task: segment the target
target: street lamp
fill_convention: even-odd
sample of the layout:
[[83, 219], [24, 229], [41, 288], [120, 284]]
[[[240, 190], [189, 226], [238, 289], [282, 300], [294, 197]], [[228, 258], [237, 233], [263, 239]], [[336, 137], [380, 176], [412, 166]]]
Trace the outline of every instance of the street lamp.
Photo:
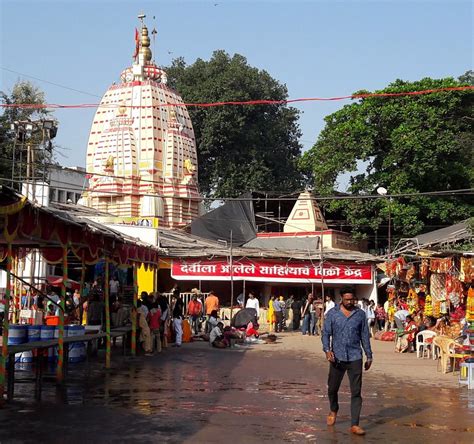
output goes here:
[[[388, 253], [390, 256], [391, 248], [391, 198], [389, 198], [388, 201]], [[384, 187], [381, 186], [376, 189], [377, 193], [381, 196], [386, 197], [388, 193], [388, 190]]]

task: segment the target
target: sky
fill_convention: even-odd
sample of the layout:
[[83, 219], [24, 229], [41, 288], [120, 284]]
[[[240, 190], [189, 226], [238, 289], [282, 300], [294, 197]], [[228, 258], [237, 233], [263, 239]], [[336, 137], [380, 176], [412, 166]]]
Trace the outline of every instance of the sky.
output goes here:
[[[210, 1], [70, 0], [45, 1], [0, 0], [0, 90], [9, 93], [18, 79], [30, 80], [44, 91], [47, 103], [68, 104], [97, 103], [112, 83], [118, 80], [122, 70], [131, 64], [134, 47], [134, 29], [140, 25], [137, 16], [141, 11], [147, 15], [145, 21], [150, 31], [155, 27], [158, 32], [153, 52], [156, 63], [161, 66], [169, 65], [172, 59], [181, 56], [191, 65], [198, 57], [207, 61], [215, 50], [222, 49], [232, 55], [238, 53], [246, 57], [250, 65], [266, 71], [273, 77], [287, 86], [290, 99], [309, 97], [326, 97], [347, 95], [361, 89], [374, 90], [383, 88], [397, 78], [412, 81], [427, 77], [457, 77], [473, 67], [473, 7], [470, 1], [455, 0], [435, 1], [300, 1], [296, 0], [266, 1], [214, 0]], [[59, 124], [56, 142], [61, 147], [56, 160], [65, 166], [84, 166], [88, 136], [95, 109], [71, 109], [54, 111]], [[350, 102], [308, 102], [295, 106], [302, 112], [299, 122], [302, 132], [301, 142], [305, 150], [313, 145], [324, 126], [324, 117]]]

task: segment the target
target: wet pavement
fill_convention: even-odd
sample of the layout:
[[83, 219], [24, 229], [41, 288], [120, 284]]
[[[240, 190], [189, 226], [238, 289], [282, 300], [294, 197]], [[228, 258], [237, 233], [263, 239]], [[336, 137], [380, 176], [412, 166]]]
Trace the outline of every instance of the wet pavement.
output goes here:
[[98, 362], [88, 366], [84, 364], [73, 367], [64, 389], [58, 391], [51, 382], [45, 385], [41, 403], [34, 403], [32, 384], [18, 384], [15, 388], [15, 401], [0, 411], [0, 443], [46, 442], [51, 443], [110, 443], [130, 442], [151, 443], [217, 443], [306, 442], [330, 443], [361, 442], [419, 443], [443, 441], [449, 443], [474, 443], [474, 394], [465, 389], [413, 384], [377, 375], [377, 371], [365, 373], [363, 394], [364, 400], [361, 423], [367, 432], [366, 438], [349, 435], [349, 388], [345, 380], [340, 393], [341, 409], [336, 426], [329, 428], [324, 424], [328, 407], [326, 393], [327, 364], [320, 358], [305, 356], [298, 352], [280, 351], [271, 344], [228, 350], [211, 349], [206, 343], [194, 343], [171, 349], [152, 357], [123, 358], [117, 355], [113, 360], [113, 368], [106, 373]]

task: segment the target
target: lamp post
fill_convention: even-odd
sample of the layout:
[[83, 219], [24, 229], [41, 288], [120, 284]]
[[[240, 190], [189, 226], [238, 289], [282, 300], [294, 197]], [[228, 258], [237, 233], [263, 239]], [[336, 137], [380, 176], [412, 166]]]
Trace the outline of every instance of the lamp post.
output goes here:
[[[231, 300], [230, 305], [231, 303], [230, 312], [230, 321], [232, 321], [233, 308], [234, 298], [234, 284], [233, 261], [233, 232], [234, 231], [230, 230], [229, 247], [229, 266], [231, 294]], [[225, 243], [226, 247], [227, 247], [228, 242], [226, 240], [222, 240], [218, 239], [217, 242]]]
[[[52, 153], [52, 145], [51, 140], [57, 136], [57, 121], [50, 119], [41, 119], [33, 121], [28, 119], [13, 122], [10, 127], [14, 134], [12, 175], [12, 186], [15, 182], [16, 150], [16, 143], [21, 142], [20, 152], [19, 173], [19, 182], [21, 188], [22, 176], [22, 155], [26, 145], [27, 160], [25, 181], [26, 183], [26, 196], [30, 199], [30, 182], [32, 190], [31, 197], [33, 201], [35, 198], [36, 189], [35, 165], [36, 167], [35, 151], [42, 148], [43, 153], [39, 160], [43, 162], [43, 181], [46, 182], [46, 171], [47, 167], [46, 163], [47, 157], [46, 152]], [[42, 132], [42, 139], [37, 144], [32, 141], [34, 133]]]
[[[391, 198], [388, 198], [388, 255], [390, 255], [391, 251]], [[381, 186], [376, 189], [378, 194], [384, 197], [386, 197], [388, 193], [387, 189]]]

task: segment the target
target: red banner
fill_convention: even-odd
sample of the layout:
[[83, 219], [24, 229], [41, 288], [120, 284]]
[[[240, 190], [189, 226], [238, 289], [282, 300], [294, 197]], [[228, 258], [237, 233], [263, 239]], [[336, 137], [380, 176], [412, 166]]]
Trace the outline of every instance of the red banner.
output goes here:
[[[372, 265], [330, 263], [325, 262], [323, 268], [316, 262], [288, 262], [262, 261], [253, 261], [246, 259], [233, 261], [233, 279], [238, 280], [272, 282], [308, 283], [319, 283], [323, 280], [328, 283], [359, 284], [373, 284]], [[209, 280], [226, 281], [231, 279], [230, 265], [228, 261], [208, 260], [189, 261], [179, 260], [173, 260], [171, 270], [172, 277], [177, 280]]]

